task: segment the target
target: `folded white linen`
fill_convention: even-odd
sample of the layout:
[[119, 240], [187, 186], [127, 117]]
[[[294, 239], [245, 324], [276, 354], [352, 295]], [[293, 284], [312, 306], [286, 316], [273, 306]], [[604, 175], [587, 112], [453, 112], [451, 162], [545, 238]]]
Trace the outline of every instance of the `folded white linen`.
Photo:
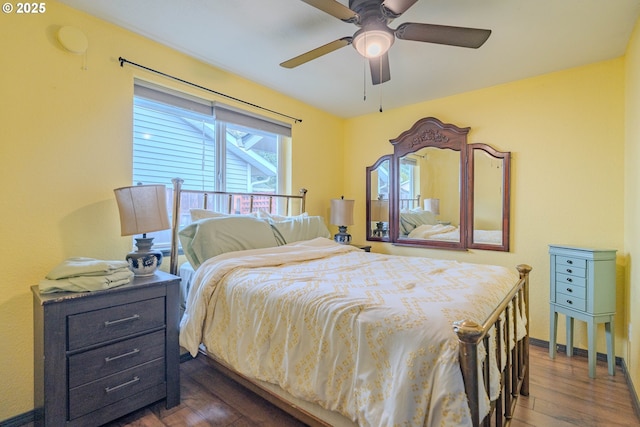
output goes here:
[[127, 284], [133, 279], [134, 274], [128, 267], [128, 263], [123, 261], [100, 260], [89, 258], [77, 257], [68, 259], [54, 268], [39, 284], [40, 293], [66, 292], [81, 292], [94, 291], [108, 289]]
[[54, 268], [47, 274], [46, 278], [54, 280], [59, 279], [78, 276], [86, 276], [105, 275], [129, 266], [126, 260], [102, 260], [84, 257], [73, 257], [64, 261]]

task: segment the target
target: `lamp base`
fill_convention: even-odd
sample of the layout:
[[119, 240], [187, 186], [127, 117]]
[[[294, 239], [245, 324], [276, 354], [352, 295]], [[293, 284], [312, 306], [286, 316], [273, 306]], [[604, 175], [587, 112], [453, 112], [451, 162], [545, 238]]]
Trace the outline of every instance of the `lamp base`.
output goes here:
[[376, 237], [384, 237], [387, 235], [387, 231], [384, 227], [384, 223], [382, 222], [378, 222], [376, 223], [376, 227], [372, 232], [373, 236]]
[[155, 274], [156, 269], [161, 265], [163, 256], [161, 251], [152, 249], [152, 244], [153, 238], [136, 238], [136, 245], [138, 249], [127, 254], [126, 259], [129, 265], [129, 269], [133, 272], [135, 277], [143, 277]]
[[340, 226], [338, 227], [339, 231], [338, 233], [334, 235], [334, 241], [341, 244], [350, 244], [351, 242], [351, 235], [346, 232], [348, 227], [344, 226]]

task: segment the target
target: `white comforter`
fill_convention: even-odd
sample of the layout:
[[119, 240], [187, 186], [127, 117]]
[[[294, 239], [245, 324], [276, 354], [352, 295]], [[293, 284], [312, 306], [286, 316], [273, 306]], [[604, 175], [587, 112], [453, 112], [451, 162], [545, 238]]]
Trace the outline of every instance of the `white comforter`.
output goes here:
[[[432, 225], [425, 224], [417, 227], [408, 234], [407, 238], [459, 242], [460, 240], [460, 231], [458, 227], [440, 224]], [[502, 244], [502, 230], [474, 230], [474, 243], [495, 244]]]
[[[458, 344], [451, 325], [454, 320], [468, 319], [481, 323], [518, 279], [517, 274], [505, 268], [415, 257], [402, 257], [364, 252], [351, 246], [339, 245], [328, 239], [320, 238], [278, 247], [225, 254], [208, 260], [197, 270], [181, 324], [180, 344], [195, 356], [201, 343], [212, 353], [245, 375], [276, 384], [296, 396], [342, 414], [363, 426], [466, 426], [471, 424], [458, 358]], [[481, 411], [481, 417], [488, 411], [486, 405]]]

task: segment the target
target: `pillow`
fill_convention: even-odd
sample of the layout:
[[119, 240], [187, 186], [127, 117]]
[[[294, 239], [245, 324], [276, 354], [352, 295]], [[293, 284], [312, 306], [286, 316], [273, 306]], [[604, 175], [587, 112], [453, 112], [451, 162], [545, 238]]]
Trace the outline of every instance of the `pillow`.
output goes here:
[[194, 208], [190, 209], [191, 221], [194, 222], [202, 219], [211, 218], [216, 218], [234, 216], [248, 216], [257, 217], [257, 212], [252, 213], [243, 215], [235, 214], [228, 214], [214, 211], [206, 209]]
[[400, 230], [402, 235], [407, 235], [417, 227], [424, 224], [432, 225], [437, 223], [435, 216], [431, 211], [417, 210], [412, 210], [408, 212], [401, 212], [400, 217]]
[[256, 249], [279, 246], [270, 225], [265, 221], [250, 216], [230, 215], [221, 217], [204, 219], [193, 223], [179, 231], [179, 236], [185, 256], [192, 266], [196, 269], [209, 258], [228, 252], [250, 249]]
[[287, 217], [287, 219], [278, 221], [271, 219], [269, 221], [274, 230], [277, 239], [283, 244], [304, 240], [310, 240], [319, 237], [331, 238], [331, 235], [324, 222], [324, 218], [320, 216], [309, 216], [305, 214], [295, 217]]
[[286, 216], [275, 214], [273, 214], [267, 211], [263, 210], [260, 210], [256, 212], [258, 218], [269, 219], [271, 219], [275, 221], [282, 221], [290, 219], [294, 219], [308, 216], [307, 212], [305, 212], [299, 215], [291, 216]]

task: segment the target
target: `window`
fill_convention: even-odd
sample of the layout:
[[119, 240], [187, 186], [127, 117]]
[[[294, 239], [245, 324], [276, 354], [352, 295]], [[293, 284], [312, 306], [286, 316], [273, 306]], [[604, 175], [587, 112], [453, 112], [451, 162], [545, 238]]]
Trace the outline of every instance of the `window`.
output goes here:
[[[290, 140], [291, 131], [290, 126], [191, 96], [137, 82], [134, 90], [133, 133], [133, 184], [166, 184], [168, 189], [168, 204], [172, 201], [172, 178], [179, 177], [184, 180], [183, 189], [247, 192], [284, 193], [286, 166], [283, 153], [285, 144]], [[168, 246], [170, 242], [170, 231], [154, 233], [156, 247]], [[183, 200], [180, 224], [185, 225], [189, 220], [189, 210], [197, 201]], [[236, 213], [246, 213], [248, 204], [236, 199], [233, 209]], [[261, 206], [254, 204], [254, 210]]]
[[419, 175], [419, 167], [417, 161], [414, 159], [405, 157], [400, 160], [400, 194], [401, 208], [412, 208], [420, 206], [415, 206], [413, 201], [420, 195], [416, 194], [416, 180]]

